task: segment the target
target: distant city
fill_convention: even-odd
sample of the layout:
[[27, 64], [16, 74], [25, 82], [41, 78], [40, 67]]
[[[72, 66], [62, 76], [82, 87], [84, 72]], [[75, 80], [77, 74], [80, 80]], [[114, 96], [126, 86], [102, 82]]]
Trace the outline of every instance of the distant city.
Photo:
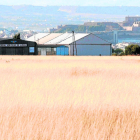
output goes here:
[[20, 6], [6, 6], [0, 5], [0, 13], [1, 11], [0, 20], [0, 38], [12, 38], [16, 33], [20, 33], [22, 39], [26, 39], [35, 34], [40, 33], [63, 33], [75, 31], [73, 32], [78, 33], [92, 33], [114, 44], [115, 49], [115, 44], [122, 43], [140, 43], [140, 15], [140, 7], [133, 7], [121, 6], [123, 7], [116, 6], [112, 7], [82, 6], [48, 6], [44, 7], [40, 6], [32, 6], [28, 5]]

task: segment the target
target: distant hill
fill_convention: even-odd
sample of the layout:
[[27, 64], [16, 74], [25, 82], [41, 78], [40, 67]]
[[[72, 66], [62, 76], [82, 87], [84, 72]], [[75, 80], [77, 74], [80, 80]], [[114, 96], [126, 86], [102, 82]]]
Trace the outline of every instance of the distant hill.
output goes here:
[[19, 30], [20, 28], [29, 29], [39, 28], [41, 29], [54, 27], [58, 25], [63, 25], [70, 24], [74, 25], [75, 24], [84, 24], [84, 22], [89, 21], [111, 21], [115, 22], [120, 21], [124, 21], [125, 16], [133, 16], [140, 15], [140, 7], [116, 6], [101, 7], [97, 6], [38, 6], [26, 5], [12, 6], [8, 6], [0, 5], [0, 27], [5, 27], [3, 26], [10, 27], [14, 27], [18, 26]]

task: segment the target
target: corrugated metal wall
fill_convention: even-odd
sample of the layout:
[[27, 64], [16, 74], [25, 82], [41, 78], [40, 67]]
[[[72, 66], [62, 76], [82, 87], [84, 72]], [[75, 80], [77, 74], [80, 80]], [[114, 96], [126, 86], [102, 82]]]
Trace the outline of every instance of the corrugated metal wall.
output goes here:
[[109, 56], [110, 54], [110, 45], [77, 45], [77, 55], [91, 55], [100, 56], [98, 55]]
[[[101, 55], [106, 56], [110, 56], [111, 54], [111, 48], [109, 42], [106, 41], [98, 37], [93, 35], [94, 34], [91, 34], [87, 36], [80, 39], [81, 40], [76, 41], [77, 53], [77, 55], [82, 56], [87, 55], [85, 56], [90, 55], [97, 56]], [[70, 55], [73, 55], [73, 44], [71, 44], [70, 47]], [[76, 51], [74, 48], [74, 55], [76, 55]]]
[[69, 55], [69, 48], [65, 46], [59, 46], [61, 47], [57, 47], [56, 50], [56, 55]]

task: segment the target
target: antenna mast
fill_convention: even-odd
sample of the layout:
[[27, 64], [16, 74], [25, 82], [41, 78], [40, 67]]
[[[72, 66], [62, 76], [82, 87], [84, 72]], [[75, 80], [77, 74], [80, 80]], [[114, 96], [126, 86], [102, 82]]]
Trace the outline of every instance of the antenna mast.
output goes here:
[[36, 41], [36, 36], [35, 38], [36, 34], [35, 33], [34, 37], [34, 41]]

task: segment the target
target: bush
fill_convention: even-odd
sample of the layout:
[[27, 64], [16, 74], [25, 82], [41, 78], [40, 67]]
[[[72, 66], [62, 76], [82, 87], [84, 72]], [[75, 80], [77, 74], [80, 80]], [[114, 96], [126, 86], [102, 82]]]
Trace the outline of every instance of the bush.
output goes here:
[[126, 55], [124, 54], [126, 53], [122, 52], [118, 55], [121, 56]]
[[118, 48], [115, 50], [113, 51], [118, 54], [123, 52], [123, 50], [119, 48]]
[[130, 55], [135, 54], [133, 55], [140, 54], [140, 46], [132, 44], [130, 45], [128, 45], [125, 49], [125, 53], [126, 55]]
[[112, 53], [114, 53], [114, 48], [112, 48]]
[[112, 53], [112, 56], [117, 56], [117, 53]]

